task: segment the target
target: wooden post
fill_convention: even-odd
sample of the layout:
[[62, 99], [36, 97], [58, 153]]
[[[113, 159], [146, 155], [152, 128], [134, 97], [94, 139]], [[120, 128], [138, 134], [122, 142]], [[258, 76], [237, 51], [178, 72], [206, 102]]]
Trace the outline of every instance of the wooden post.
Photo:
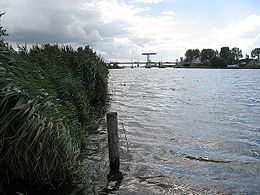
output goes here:
[[108, 140], [109, 155], [110, 171], [108, 175], [109, 180], [117, 180], [122, 179], [122, 174], [119, 170], [120, 166], [119, 147], [118, 125], [117, 117], [117, 113], [116, 112], [112, 112], [107, 114], [107, 122]]

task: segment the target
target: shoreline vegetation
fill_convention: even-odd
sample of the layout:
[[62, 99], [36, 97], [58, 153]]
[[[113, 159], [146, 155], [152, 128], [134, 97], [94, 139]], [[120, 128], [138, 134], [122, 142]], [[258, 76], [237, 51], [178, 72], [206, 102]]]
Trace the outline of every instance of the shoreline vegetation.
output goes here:
[[103, 59], [87, 46], [84, 48], [80, 47], [76, 50], [67, 45], [48, 44], [42, 45], [35, 45], [28, 49], [26, 46], [19, 46], [19, 51], [13, 50], [1, 37], [7, 35], [1, 26], [0, 43], [0, 155], [0, 193], [25, 193], [28, 191], [27, 187], [40, 186], [42, 187], [46, 185], [56, 187], [63, 183], [67, 183], [71, 184], [80, 182], [83, 178], [83, 172], [80, 166], [81, 153], [88, 141], [87, 137], [88, 133], [92, 130], [89, 126], [97, 124], [98, 120], [103, 117], [106, 109], [107, 99], [107, 85], [108, 69]]
[[[196, 68], [219, 69], [260, 69], [260, 48], [256, 48], [251, 51], [251, 58], [246, 53], [245, 58], [242, 59], [243, 55], [242, 54], [242, 50], [237, 47], [231, 49], [226, 46], [220, 49], [220, 51], [215, 50], [211, 49], [202, 49], [201, 51], [198, 49], [188, 49], [185, 53], [185, 57], [180, 57], [180, 59], [176, 59], [176, 64], [167, 67], [176, 68]], [[117, 62], [108, 65], [109, 69], [116, 69], [127, 68], [123, 66], [119, 66]], [[130, 68], [134, 68], [133, 64]], [[154, 66], [157, 67], [161, 66]]]
[[233, 68], [231, 69], [238, 68], [243, 69], [260, 68], [260, 48], [256, 48], [251, 51], [251, 58], [246, 54], [244, 59], [242, 59], [243, 55], [242, 56], [242, 51], [239, 47], [235, 47], [231, 49], [229, 47], [225, 46], [226, 47], [221, 47], [220, 51], [211, 49], [202, 49], [201, 51], [198, 49], [188, 49], [185, 53], [185, 58], [181, 57], [180, 62], [176, 59], [176, 68], [215, 68], [213, 69], [220, 68], [224, 69], [229, 68]]

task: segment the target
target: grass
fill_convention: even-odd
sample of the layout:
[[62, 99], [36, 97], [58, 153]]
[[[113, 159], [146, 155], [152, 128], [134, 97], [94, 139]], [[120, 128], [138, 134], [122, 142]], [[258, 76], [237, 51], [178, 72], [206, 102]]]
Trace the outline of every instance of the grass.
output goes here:
[[36, 45], [29, 49], [24, 46], [17, 52], [9, 48], [2, 42], [0, 44], [0, 159], [0, 185], [12, 184], [17, 181], [25, 181], [29, 183], [53, 184], [57, 182], [74, 182], [79, 180], [80, 171], [79, 158], [81, 150], [87, 142], [88, 126], [90, 126], [103, 114], [106, 101], [107, 89], [107, 77], [108, 71], [106, 65], [102, 59], [88, 47], [75, 49], [69, 46], [47, 45], [40, 46]]

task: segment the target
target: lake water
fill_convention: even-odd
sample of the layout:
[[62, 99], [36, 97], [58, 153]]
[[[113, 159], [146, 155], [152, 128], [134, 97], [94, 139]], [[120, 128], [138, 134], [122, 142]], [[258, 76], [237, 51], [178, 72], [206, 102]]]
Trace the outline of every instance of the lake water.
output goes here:
[[141, 194], [206, 193], [213, 193], [260, 194], [260, 70], [195, 69], [176, 69], [172, 68], [160, 69], [143, 69], [126, 69], [110, 70], [109, 79], [109, 90], [111, 97], [110, 110], [118, 112], [121, 145], [122, 171], [126, 174], [119, 190], [119, 194]]

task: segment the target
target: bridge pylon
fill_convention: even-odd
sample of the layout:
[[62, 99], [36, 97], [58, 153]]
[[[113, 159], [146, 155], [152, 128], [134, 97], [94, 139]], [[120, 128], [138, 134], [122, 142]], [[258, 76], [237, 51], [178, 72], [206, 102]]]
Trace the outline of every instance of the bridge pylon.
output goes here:
[[147, 57], [146, 67], [145, 65], [146, 68], [151, 68], [151, 64], [152, 62], [150, 58], [150, 55], [157, 55], [157, 53], [142, 53], [142, 55], [146, 55]]

